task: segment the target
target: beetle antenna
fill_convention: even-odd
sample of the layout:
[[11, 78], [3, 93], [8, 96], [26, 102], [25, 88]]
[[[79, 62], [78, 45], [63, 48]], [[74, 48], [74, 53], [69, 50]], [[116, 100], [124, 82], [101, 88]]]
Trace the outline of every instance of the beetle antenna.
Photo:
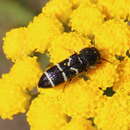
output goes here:
[[101, 60], [103, 60], [112, 64], [114, 64], [112, 62], [107, 60], [108, 59], [101, 58]]

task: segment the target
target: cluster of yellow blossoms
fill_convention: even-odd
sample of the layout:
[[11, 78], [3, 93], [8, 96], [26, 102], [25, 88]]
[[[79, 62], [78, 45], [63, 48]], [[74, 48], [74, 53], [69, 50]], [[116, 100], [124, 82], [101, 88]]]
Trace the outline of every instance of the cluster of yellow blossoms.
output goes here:
[[[28, 122], [29, 122], [31, 130], [130, 130], [130, 56], [129, 52], [130, 46], [130, 29], [129, 25], [130, 11], [130, 0], [54, 0], [50, 0], [43, 9], [41, 13], [37, 16], [34, 19], [28, 26], [14, 29], [7, 33], [4, 39], [3, 49], [8, 59], [9, 59], [14, 63], [9, 73], [3, 74], [0, 80], [0, 116], [4, 119], [12, 119], [14, 115], [21, 113], [26, 113]], [[59, 62], [67, 58], [75, 52], [79, 52], [82, 48], [94, 46], [100, 51], [102, 58], [108, 60], [106, 61], [102, 60], [100, 64], [96, 65], [96, 67], [88, 70], [87, 74], [88, 80], [78, 77], [74, 78], [71, 82], [64, 83], [54, 88], [48, 89], [39, 89], [37, 85], [40, 77], [43, 72], [34, 53], [39, 53], [43, 54], [47, 52], [50, 57], [50, 62], [54, 64]], [[32, 91], [37, 88], [38, 92], [38, 96], [32, 95]], [[63, 91], [64, 86], [66, 86], [65, 90]]]

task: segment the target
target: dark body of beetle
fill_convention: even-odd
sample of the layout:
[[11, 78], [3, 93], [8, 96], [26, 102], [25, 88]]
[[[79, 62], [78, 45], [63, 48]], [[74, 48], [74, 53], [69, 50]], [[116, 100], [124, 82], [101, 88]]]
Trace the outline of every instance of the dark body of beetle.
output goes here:
[[69, 79], [70, 79], [77, 75], [77, 74], [87, 70], [90, 66], [94, 65], [100, 60], [100, 56], [99, 52], [96, 48], [92, 47], [90, 48], [85, 48], [80, 51], [79, 54], [76, 53], [71, 56], [67, 59], [66, 59], [59, 63], [55, 65], [49, 69], [45, 72], [43, 74], [39, 81], [38, 86], [42, 88], [50, 88], [55, 87], [55, 86], [68, 80]]

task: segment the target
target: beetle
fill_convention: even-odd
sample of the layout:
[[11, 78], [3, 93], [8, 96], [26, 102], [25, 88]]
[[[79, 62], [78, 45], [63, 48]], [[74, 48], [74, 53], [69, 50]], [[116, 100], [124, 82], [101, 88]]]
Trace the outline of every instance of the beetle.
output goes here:
[[38, 86], [41, 88], [51, 88], [56, 86], [62, 83], [67, 81], [68, 79], [72, 79], [74, 77], [78, 74], [84, 71], [86, 71], [92, 66], [98, 63], [99, 60], [101, 59], [99, 51], [94, 47], [89, 47], [81, 50], [78, 54], [76, 53], [75, 53], [68, 58], [64, 60], [50, 68], [46, 71], [44, 72], [39, 81]]

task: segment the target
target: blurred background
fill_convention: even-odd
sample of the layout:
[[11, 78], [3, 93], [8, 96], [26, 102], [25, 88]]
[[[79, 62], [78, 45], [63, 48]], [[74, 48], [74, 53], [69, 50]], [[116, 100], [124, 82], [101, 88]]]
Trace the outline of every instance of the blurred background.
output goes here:
[[[13, 28], [22, 27], [20, 26], [25, 26], [32, 20], [34, 16], [38, 15], [41, 11], [41, 9], [45, 4], [48, 1], [46, 0], [0, 0], [0, 76], [4, 73], [8, 72], [12, 64], [11, 61], [7, 60], [2, 50], [2, 46], [3, 42], [2, 40], [5, 35], [6, 32]], [[0, 119], [0, 130], [29, 130], [29, 127], [25, 119], [25, 115], [17, 115], [19, 116], [15, 116], [14, 120], [4, 120]]]

